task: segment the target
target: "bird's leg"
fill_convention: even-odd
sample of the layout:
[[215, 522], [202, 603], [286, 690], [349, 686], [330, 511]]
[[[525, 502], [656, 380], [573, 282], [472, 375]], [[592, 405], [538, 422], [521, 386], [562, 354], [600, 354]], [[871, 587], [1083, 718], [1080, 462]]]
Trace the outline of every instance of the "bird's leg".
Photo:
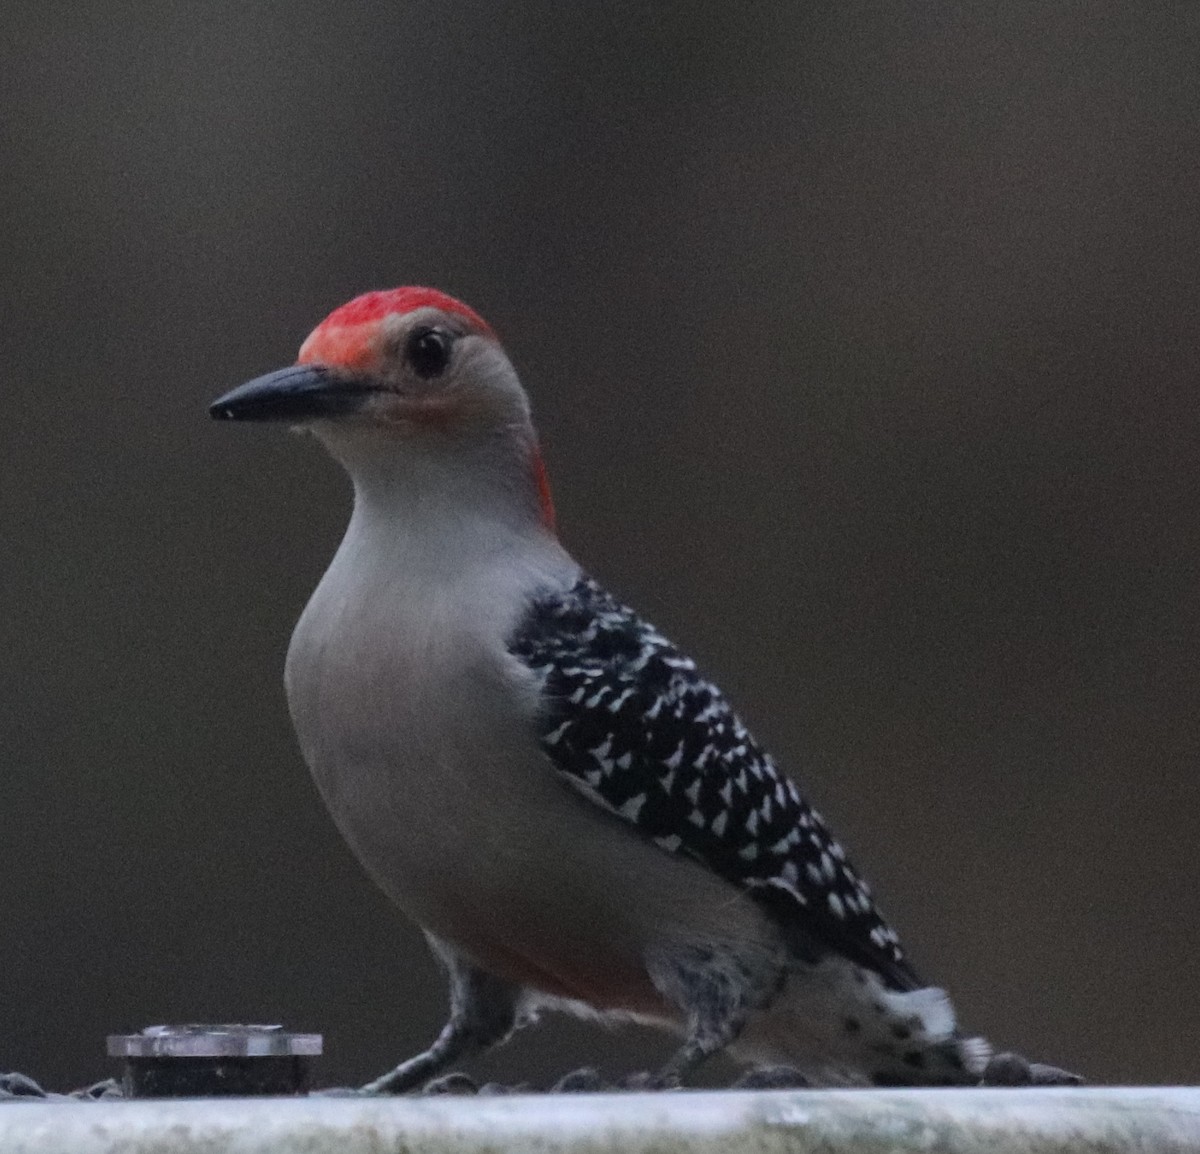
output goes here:
[[745, 1023], [745, 1012], [734, 1016], [710, 1017], [694, 1013], [689, 1019], [687, 1036], [685, 1041], [652, 1079], [652, 1088], [669, 1089], [682, 1085], [685, 1078], [697, 1068], [709, 1057], [724, 1048], [736, 1039]]
[[769, 1001], [782, 980], [782, 972], [773, 959], [761, 957], [751, 961], [724, 947], [689, 947], [648, 959], [648, 968], [652, 980], [661, 993], [686, 1013], [687, 1027], [685, 1041], [651, 1080], [651, 1088], [675, 1088], [705, 1060], [736, 1040], [752, 1011]]
[[449, 973], [451, 1006], [449, 1020], [431, 1046], [360, 1089], [361, 1093], [370, 1095], [399, 1094], [421, 1085], [444, 1070], [454, 1061], [488, 1049], [506, 1039], [518, 1024], [516, 1006], [519, 990], [511, 984], [480, 970], [443, 943], [430, 937], [431, 945], [446, 964]]
[[432, 1045], [426, 1050], [403, 1062], [387, 1073], [362, 1086], [361, 1093], [369, 1095], [398, 1094], [423, 1084], [446, 1068], [451, 1062], [473, 1050], [472, 1036], [463, 1026], [461, 1022], [452, 1018], [444, 1027]]

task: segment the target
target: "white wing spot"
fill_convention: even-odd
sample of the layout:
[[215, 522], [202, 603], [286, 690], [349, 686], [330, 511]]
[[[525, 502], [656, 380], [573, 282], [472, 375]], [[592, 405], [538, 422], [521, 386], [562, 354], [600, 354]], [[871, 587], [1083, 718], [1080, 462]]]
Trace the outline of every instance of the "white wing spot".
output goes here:
[[635, 691], [635, 687], [627, 687], [621, 694], [608, 704], [607, 708], [610, 712], [614, 713], [618, 712], [626, 700], [633, 695]]
[[629, 799], [620, 807], [618, 811], [620, 815], [636, 823], [641, 810], [646, 801], [646, 796], [643, 792]]

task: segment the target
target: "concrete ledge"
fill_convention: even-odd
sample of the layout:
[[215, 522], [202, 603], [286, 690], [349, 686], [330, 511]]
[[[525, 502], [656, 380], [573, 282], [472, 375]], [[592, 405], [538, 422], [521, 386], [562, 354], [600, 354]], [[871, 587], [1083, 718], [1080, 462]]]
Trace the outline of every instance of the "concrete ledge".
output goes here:
[[1148, 1088], [748, 1091], [404, 1099], [228, 1099], [78, 1103], [11, 1103], [0, 1106], [0, 1150], [5, 1154], [285, 1154], [529, 1154], [719, 1154], [897, 1154], [902, 1151], [926, 1151], [938, 1154], [1092, 1154], [1200, 1152], [1200, 1088]]

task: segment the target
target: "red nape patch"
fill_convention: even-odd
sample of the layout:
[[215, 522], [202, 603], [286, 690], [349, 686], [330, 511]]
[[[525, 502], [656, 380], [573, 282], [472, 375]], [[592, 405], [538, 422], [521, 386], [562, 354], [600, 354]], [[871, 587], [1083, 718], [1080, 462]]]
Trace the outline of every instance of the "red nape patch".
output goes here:
[[462, 317], [476, 330], [491, 336], [495, 335], [486, 321], [465, 304], [438, 290], [420, 286], [406, 286], [393, 289], [374, 291], [362, 294], [336, 309], [324, 319], [318, 327], [352, 327], [378, 321], [391, 314], [405, 314], [424, 307], [433, 307]]
[[535, 446], [533, 450], [531, 465], [538, 496], [543, 523], [552, 533], [556, 533], [556, 515], [551, 494], [546, 467], [539, 448]]

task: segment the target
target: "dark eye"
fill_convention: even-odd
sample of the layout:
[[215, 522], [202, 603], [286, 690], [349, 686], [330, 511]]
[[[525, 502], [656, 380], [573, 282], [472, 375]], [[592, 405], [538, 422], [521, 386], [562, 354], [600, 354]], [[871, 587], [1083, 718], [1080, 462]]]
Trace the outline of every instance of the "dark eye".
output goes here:
[[416, 374], [423, 378], [432, 378], [442, 374], [450, 361], [452, 338], [447, 332], [433, 328], [418, 328], [410, 335], [406, 348], [406, 358]]

